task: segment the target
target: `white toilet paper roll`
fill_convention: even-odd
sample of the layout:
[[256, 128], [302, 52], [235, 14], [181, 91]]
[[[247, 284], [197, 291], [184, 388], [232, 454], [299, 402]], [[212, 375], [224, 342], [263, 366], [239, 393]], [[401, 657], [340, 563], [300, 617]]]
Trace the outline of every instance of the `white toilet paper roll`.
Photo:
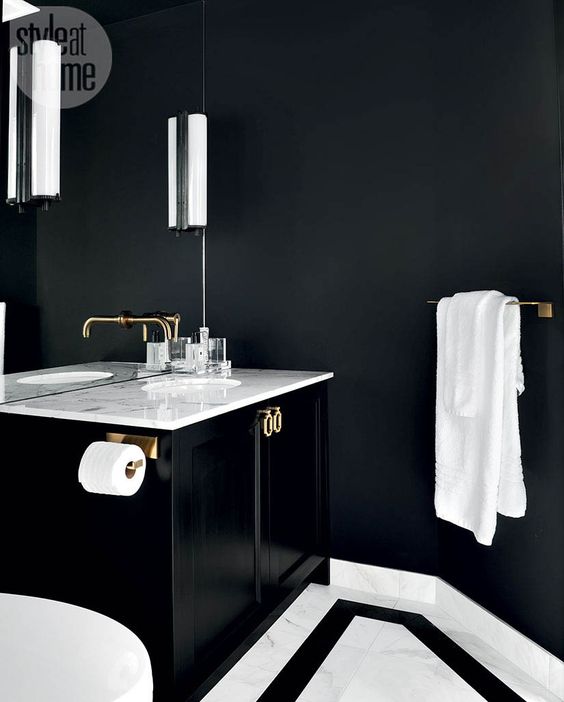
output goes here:
[[[82, 457], [78, 473], [78, 480], [86, 491], [94, 493], [121, 496], [130, 496], [135, 494], [139, 489], [144, 479], [146, 464], [146, 459], [141, 447], [134, 445], [100, 441], [90, 444]], [[142, 466], [133, 471], [127, 469], [129, 463], [142, 461]]]

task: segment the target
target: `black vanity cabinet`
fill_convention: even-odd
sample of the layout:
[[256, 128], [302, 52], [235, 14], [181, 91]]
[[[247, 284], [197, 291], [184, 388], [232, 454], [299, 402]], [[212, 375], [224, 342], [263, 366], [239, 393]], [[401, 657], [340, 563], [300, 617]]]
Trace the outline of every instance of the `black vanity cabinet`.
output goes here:
[[[152, 658], [156, 702], [183, 702], [292, 589], [306, 581], [328, 582], [326, 382], [320, 383], [173, 431], [165, 431], [56, 419], [0, 414], [0, 430], [4, 436], [20, 437], [6, 442], [2, 462], [4, 479], [0, 499], [0, 532], [3, 536], [0, 591], [46, 597], [84, 606], [112, 617], [138, 634]], [[76, 481], [81, 456], [90, 442], [105, 440], [107, 432], [159, 437], [159, 459], [148, 461], [144, 483], [136, 496], [125, 498], [86, 493]], [[45, 461], [38, 464], [34, 451], [41, 449]], [[276, 416], [276, 423], [264, 420], [270, 408], [270, 417]]]
[[[179, 654], [177, 676], [186, 677], [186, 687], [210, 673], [221, 659], [291, 590], [310, 578], [328, 583], [325, 384], [292, 393], [199, 424], [173, 434], [173, 466], [175, 526], [175, 615], [184, 621], [192, 619], [192, 627], [176, 626], [175, 650]], [[185, 574], [193, 571], [193, 584], [188, 587]], [[192, 654], [194, 658], [192, 667], [184, 665]]]

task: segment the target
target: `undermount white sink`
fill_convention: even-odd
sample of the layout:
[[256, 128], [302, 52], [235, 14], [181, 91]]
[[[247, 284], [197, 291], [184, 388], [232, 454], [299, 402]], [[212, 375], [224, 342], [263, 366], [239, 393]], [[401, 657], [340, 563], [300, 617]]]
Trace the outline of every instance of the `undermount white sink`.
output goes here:
[[185, 378], [176, 378], [154, 383], [148, 383], [142, 387], [143, 391], [154, 393], [180, 393], [184, 392], [188, 393], [196, 391], [207, 390], [227, 390], [241, 385], [241, 381], [225, 378], [193, 377], [187, 377]]
[[111, 378], [115, 374], [108, 372], [99, 372], [77, 371], [75, 372], [67, 372], [33, 375], [18, 379], [17, 382], [22, 384], [39, 385], [79, 384], [91, 382]]
[[141, 640], [128, 629], [114, 620], [93, 611], [56, 601], [17, 595], [0, 594], [0, 701], [9, 702], [150, 702], [153, 698], [153, 684], [150, 658]]

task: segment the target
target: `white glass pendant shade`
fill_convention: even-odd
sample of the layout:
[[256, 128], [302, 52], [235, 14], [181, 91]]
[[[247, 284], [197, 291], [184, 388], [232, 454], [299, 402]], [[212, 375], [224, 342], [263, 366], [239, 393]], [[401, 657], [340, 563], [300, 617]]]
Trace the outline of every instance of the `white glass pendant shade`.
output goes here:
[[8, 126], [8, 171], [7, 194], [8, 202], [15, 202], [17, 194], [17, 156], [18, 122], [17, 117], [18, 111], [17, 107], [18, 103], [18, 58], [17, 47], [12, 47], [10, 51], [9, 76], [9, 103]]
[[177, 225], [177, 121], [177, 117], [171, 117], [168, 121], [168, 193], [169, 229], [176, 229]]
[[41, 40], [34, 42], [33, 47], [31, 162], [31, 199], [46, 200], [59, 198], [60, 190], [60, 118], [61, 96], [61, 47], [54, 41]]
[[190, 114], [188, 120], [188, 227], [206, 227], [207, 223], [207, 117], [202, 114]]
[[175, 117], [170, 118], [168, 122], [168, 181], [169, 229], [180, 231], [207, 227], [207, 117], [203, 114], [190, 114], [182, 112]]

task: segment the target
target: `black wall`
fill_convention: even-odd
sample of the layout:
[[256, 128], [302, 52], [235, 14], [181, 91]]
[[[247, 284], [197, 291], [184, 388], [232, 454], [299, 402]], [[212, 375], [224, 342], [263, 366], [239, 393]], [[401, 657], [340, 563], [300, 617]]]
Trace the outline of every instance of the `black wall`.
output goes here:
[[282, 4], [243, 0], [208, 3], [208, 109], [212, 119], [209, 250], [210, 323], [233, 341], [238, 365], [335, 370], [336, 378], [330, 389], [333, 556], [428, 572], [436, 571], [436, 526], [432, 504], [433, 476], [421, 463], [431, 453], [433, 417], [426, 411], [432, 400], [433, 311], [424, 304], [434, 263], [432, 165], [432, 62], [430, 16], [425, 2], [374, 2], [338, 3], [289, 1]]
[[[564, 483], [564, 343], [558, 113], [552, 0], [494, 0], [486, 5], [468, 0], [363, 0], [353, 3], [321, 1], [208, 0], [207, 106], [210, 118], [209, 322], [213, 333], [229, 337], [230, 355], [237, 366], [330, 369], [337, 373], [330, 392], [333, 557], [438, 574], [563, 658]], [[63, 203], [38, 225], [38, 290], [43, 326], [44, 361], [47, 365], [103, 358], [144, 360], [139, 333], [95, 328], [91, 342], [80, 339], [81, 322], [90, 314], [169, 307], [183, 312], [187, 330], [200, 324], [199, 239], [172, 237], [166, 230], [166, 117], [178, 109], [199, 109], [199, 3], [109, 27], [116, 63], [108, 86], [94, 102], [63, 117]], [[433, 509], [435, 310], [424, 302], [459, 290], [493, 288], [528, 299], [553, 299], [557, 318], [539, 321], [532, 310], [523, 311], [523, 349], [527, 389], [519, 404], [529, 509], [524, 520], [501, 519], [493, 547], [479, 547], [469, 533], [436, 520]]]
[[[37, 310], [36, 303], [36, 212], [31, 212], [21, 216], [15, 208], [0, 204], [0, 300], [7, 303], [5, 360], [4, 369], [8, 373], [38, 366], [40, 353]], [[7, 115], [8, 99], [7, 91], [9, 62], [8, 47], [8, 25], [0, 25], [0, 199], [0, 203], [4, 202], [7, 195]], [[27, 342], [21, 345], [20, 340], [27, 337]], [[2, 12], [2, 4], [0, 0], [0, 17]]]
[[492, 548], [478, 545], [470, 533], [441, 521], [439, 527], [440, 573], [446, 580], [562, 658], [564, 654], [564, 393], [564, 311], [562, 305], [562, 251], [558, 109], [553, 6], [551, 0], [498, 0], [489, 4], [485, 13], [473, 0], [445, 1], [436, 5], [434, 54], [436, 223], [433, 239], [437, 248], [437, 265], [430, 278], [433, 297], [455, 290], [496, 288], [527, 300], [546, 299], [556, 302], [555, 320], [538, 319], [532, 309], [522, 310], [522, 345], [526, 390], [519, 403], [523, 459], [528, 500], [527, 516], [517, 520], [500, 517]]

